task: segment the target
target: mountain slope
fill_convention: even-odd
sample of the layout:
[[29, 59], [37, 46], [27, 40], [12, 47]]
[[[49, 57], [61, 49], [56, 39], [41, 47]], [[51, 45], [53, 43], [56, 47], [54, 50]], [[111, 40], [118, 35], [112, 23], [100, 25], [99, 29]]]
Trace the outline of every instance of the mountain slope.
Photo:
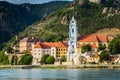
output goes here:
[[1, 29], [0, 34], [0, 45], [1, 47], [3, 43], [6, 42], [12, 37], [16, 34], [23, 30], [29, 25], [30, 25], [38, 20], [40, 20], [45, 17], [51, 13], [52, 13], [57, 10], [63, 7], [70, 2], [64, 1], [55, 1], [47, 3], [41, 4], [20, 4], [22, 5], [12, 4], [4, 1], [0, 1], [0, 31]]
[[[34, 36], [42, 38], [47, 41], [61, 41], [66, 40], [67, 37], [68, 39], [69, 22], [72, 16], [74, 15], [77, 20], [78, 24], [78, 29], [79, 35], [85, 34], [89, 34], [94, 33], [101, 29], [108, 28], [112, 28], [117, 27], [115, 28], [120, 28], [120, 8], [119, 3], [114, 4], [114, 3], [109, 2], [109, 1], [105, 3], [102, 2], [101, 4], [92, 3], [88, 1], [85, 1], [83, 0], [83, 2], [80, 0], [75, 0], [77, 1], [70, 4], [64, 8], [59, 10], [53, 14], [46, 18], [48, 19], [41, 22], [41, 21], [36, 23], [29, 27], [37, 28], [38, 29], [35, 33], [29, 30], [33, 30], [28, 28], [22, 33], [20, 33], [19, 37], [22, 38], [26, 36]], [[40, 24], [44, 23], [42, 22], [46, 23], [45, 22], [49, 24], [42, 25], [38, 25]], [[26, 30], [31, 32], [31, 34], [27, 33], [26, 34]], [[50, 21], [47, 21], [48, 20]]]

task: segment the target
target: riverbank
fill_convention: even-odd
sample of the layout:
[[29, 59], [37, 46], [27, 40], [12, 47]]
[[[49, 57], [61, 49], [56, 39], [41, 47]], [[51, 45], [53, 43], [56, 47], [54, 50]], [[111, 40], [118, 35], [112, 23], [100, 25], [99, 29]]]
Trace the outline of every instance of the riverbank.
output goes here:
[[79, 65], [0, 65], [0, 68], [4, 69], [7, 68], [12, 68], [25, 69], [48, 69], [46, 68], [51, 69], [73, 69], [86, 68], [108, 68], [109, 69], [120, 68], [120, 64], [113, 64], [115, 65], [107, 64], [81, 64]]

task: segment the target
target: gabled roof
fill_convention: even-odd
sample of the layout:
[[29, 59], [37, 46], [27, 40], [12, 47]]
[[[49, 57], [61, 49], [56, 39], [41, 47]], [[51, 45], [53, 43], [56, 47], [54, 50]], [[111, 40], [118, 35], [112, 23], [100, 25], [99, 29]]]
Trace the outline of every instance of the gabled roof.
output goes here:
[[36, 43], [34, 47], [35, 48], [41, 48], [43, 47], [39, 44], [41, 43]]
[[99, 42], [108, 42], [108, 36], [105, 34], [95, 34]]
[[78, 41], [81, 42], [98, 42], [98, 41], [95, 35], [91, 34], [92, 35], [83, 35], [78, 38]]
[[108, 38], [106, 34], [92, 34], [90, 35], [83, 35], [78, 38], [78, 42], [108, 42]]

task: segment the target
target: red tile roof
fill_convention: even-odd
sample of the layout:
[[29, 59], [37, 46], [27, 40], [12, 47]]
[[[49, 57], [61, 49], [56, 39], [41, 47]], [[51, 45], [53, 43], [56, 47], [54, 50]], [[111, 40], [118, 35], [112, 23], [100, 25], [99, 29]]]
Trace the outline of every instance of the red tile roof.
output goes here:
[[36, 43], [34, 48], [49, 48], [53, 47], [62, 48], [66, 48], [67, 47], [64, 43], [60, 42], [43, 42], [39, 43]]
[[[97, 45], [95, 44], [90, 44], [91, 48], [97, 48]], [[78, 48], [83, 48], [81, 47], [85, 44], [78, 44]]]
[[108, 36], [105, 34], [96, 34], [97, 38], [99, 42], [108, 42]]
[[107, 35], [103, 34], [92, 34], [90, 35], [83, 35], [78, 38], [78, 42], [107, 42], [108, 40], [108, 39]]
[[42, 48], [40, 44], [41, 43], [36, 43], [34, 47], [35, 48]]

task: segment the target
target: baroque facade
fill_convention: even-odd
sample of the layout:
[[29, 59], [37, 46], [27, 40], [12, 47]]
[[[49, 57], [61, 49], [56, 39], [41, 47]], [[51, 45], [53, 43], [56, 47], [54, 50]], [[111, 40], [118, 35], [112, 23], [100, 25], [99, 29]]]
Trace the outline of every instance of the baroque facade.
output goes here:
[[78, 33], [77, 22], [74, 17], [75, 16], [73, 16], [70, 22], [69, 29], [69, 40], [68, 47], [67, 58], [67, 62], [72, 62], [74, 60], [74, 56], [75, 56], [77, 52], [76, 53], [77, 47], [77, 43]]

